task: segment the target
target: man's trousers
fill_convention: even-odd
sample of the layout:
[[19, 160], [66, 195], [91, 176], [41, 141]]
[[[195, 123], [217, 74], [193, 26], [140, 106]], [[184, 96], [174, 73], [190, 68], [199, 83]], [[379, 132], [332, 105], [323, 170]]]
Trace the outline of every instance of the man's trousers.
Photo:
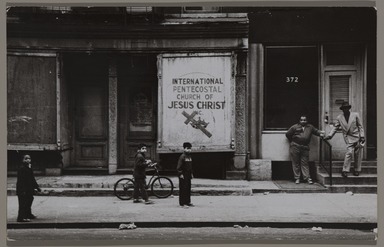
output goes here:
[[347, 144], [347, 151], [345, 155], [344, 163], [343, 167], [343, 171], [348, 172], [350, 172], [350, 170], [352, 158], [354, 158], [354, 170], [360, 172], [361, 172], [362, 152], [363, 148], [361, 146], [357, 146], [358, 143], [349, 143], [351, 144]]
[[309, 170], [309, 147], [307, 146], [300, 145], [293, 142], [290, 145], [290, 156], [291, 158], [294, 177], [295, 180], [300, 179], [300, 170], [301, 172], [304, 180], [308, 180], [309, 177], [310, 179]]

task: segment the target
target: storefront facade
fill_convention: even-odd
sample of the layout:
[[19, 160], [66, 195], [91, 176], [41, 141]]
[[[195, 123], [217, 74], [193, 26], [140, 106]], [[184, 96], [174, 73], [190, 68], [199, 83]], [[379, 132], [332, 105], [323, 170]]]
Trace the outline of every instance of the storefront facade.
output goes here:
[[[158, 160], [166, 173], [173, 174], [184, 141], [192, 141], [196, 177], [232, 179], [269, 180], [286, 169], [278, 162], [289, 162], [288, 144], [283, 133], [298, 120], [297, 115], [304, 111], [314, 126], [327, 130], [337, 114], [339, 101], [343, 99], [353, 102], [353, 110], [362, 114], [368, 135], [365, 158], [376, 158], [376, 122], [375, 33], [356, 25], [350, 37], [339, 31], [350, 25], [345, 23], [330, 33], [323, 31], [316, 35], [316, 28], [323, 30], [324, 24], [318, 16], [324, 12], [303, 10], [279, 10], [259, 8], [190, 8], [186, 7], [102, 8], [13, 8], [8, 11], [7, 35], [8, 107], [8, 170], [14, 172], [20, 153], [32, 152], [38, 168], [45, 174], [110, 174], [131, 172], [138, 143], [147, 143], [150, 158]], [[318, 160], [318, 143], [315, 139], [312, 144], [311, 160]], [[336, 136], [335, 141], [341, 151], [335, 153], [335, 159], [342, 158], [342, 139]], [[372, 18], [372, 13], [368, 13], [360, 18]], [[310, 27], [305, 20], [313, 16]], [[345, 19], [355, 14], [346, 11]], [[280, 26], [275, 23], [285, 23], [291, 28]]]
[[[138, 144], [145, 142], [148, 146], [148, 154], [151, 159], [159, 160], [164, 170], [172, 173], [175, 169], [178, 155], [182, 152], [182, 142], [192, 141], [197, 162], [196, 171], [198, 176], [224, 178], [236, 162], [245, 168], [246, 148], [244, 138], [234, 138], [245, 136], [245, 99], [248, 19], [246, 13], [222, 13], [222, 9], [213, 8], [208, 15], [205, 9], [169, 8], [137, 8], [135, 13], [129, 8], [74, 8], [54, 9], [33, 8], [9, 10], [8, 17], [8, 139], [9, 161], [15, 162], [20, 152], [33, 152], [41, 164], [40, 168], [58, 168], [57, 172], [96, 172], [112, 174], [131, 171]], [[21, 97], [20, 92], [29, 92], [30, 97]], [[234, 128], [239, 119], [242, 123], [240, 128]], [[52, 154], [52, 159], [46, 158]]]
[[[364, 150], [364, 159], [376, 159], [376, 73], [375, 69], [376, 65], [376, 16], [374, 8], [300, 8], [283, 10], [279, 8], [261, 8], [249, 15], [250, 21], [249, 50], [249, 80], [248, 87], [250, 94], [249, 112], [250, 161], [254, 160], [254, 166], [258, 165], [258, 159], [271, 161], [276, 180], [290, 173], [289, 150], [289, 144], [285, 134], [288, 128], [299, 121], [300, 115], [305, 114], [309, 122], [316, 127], [329, 133], [338, 115], [342, 113], [339, 108], [343, 100], [352, 103], [352, 111], [358, 112], [362, 117], [367, 139], [367, 145]], [[333, 160], [343, 160], [345, 152], [345, 144], [340, 132], [331, 140]], [[315, 137], [311, 139], [310, 150], [310, 158], [312, 162], [318, 161], [320, 156], [319, 139]]]

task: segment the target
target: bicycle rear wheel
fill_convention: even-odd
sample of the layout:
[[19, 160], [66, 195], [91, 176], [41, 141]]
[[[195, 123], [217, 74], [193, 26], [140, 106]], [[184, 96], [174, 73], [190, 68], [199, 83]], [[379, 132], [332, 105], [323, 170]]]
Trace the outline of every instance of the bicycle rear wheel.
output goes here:
[[128, 178], [122, 178], [115, 183], [114, 188], [114, 192], [115, 196], [122, 200], [128, 200], [132, 198], [133, 196], [134, 186], [134, 182], [132, 179]]
[[151, 186], [151, 190], [154, 195], [159, 198], [166, 198], [168, 197], [173, 193], [174, 187], [173, 183], [169, 178], [165, 177], [158, 177], [152, 182]]

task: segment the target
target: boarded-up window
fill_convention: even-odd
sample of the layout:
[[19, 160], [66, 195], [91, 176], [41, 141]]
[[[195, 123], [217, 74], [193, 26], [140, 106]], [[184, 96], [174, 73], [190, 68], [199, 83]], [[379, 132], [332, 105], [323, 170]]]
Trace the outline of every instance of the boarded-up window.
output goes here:
[[7, 61], [7, 97], [8, 139], [8, 143], [25, 143], [52, 144], [56, 143], [56, 58], [52, 57], [20, 56], [8, 56]]
[[341, 75], [339, 76], [331, 76], [329, 77], [330, 87], [330, 119], [331, 123], [334, 122], [334, 121], [341, 112], [339, 108], [341, 105], [343, 101], [349, 101], [349, 91], [350, 75]]

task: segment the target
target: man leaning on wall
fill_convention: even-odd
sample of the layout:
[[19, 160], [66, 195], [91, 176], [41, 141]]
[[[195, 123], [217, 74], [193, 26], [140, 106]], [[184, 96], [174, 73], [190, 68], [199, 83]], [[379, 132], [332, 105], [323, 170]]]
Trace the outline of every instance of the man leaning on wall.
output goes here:
[[317, 136], [324, 136], [325, 132], [317, 129], [312, 125], [307, 123], [307, 115], [301, 115], [300, 119], [298, 123], [290, 127], [286, 134], [286, 136], [290, 142], [290, 150], [289, 150], [292, 163], [292, 167], [295, 181], [296, 185], [300, 183], [300, 175], [302, 174], [304, 180], [308, 182], [309, 184], [313, 184], [309, 171], [309, 145], [311, 138], [313, 134]]

